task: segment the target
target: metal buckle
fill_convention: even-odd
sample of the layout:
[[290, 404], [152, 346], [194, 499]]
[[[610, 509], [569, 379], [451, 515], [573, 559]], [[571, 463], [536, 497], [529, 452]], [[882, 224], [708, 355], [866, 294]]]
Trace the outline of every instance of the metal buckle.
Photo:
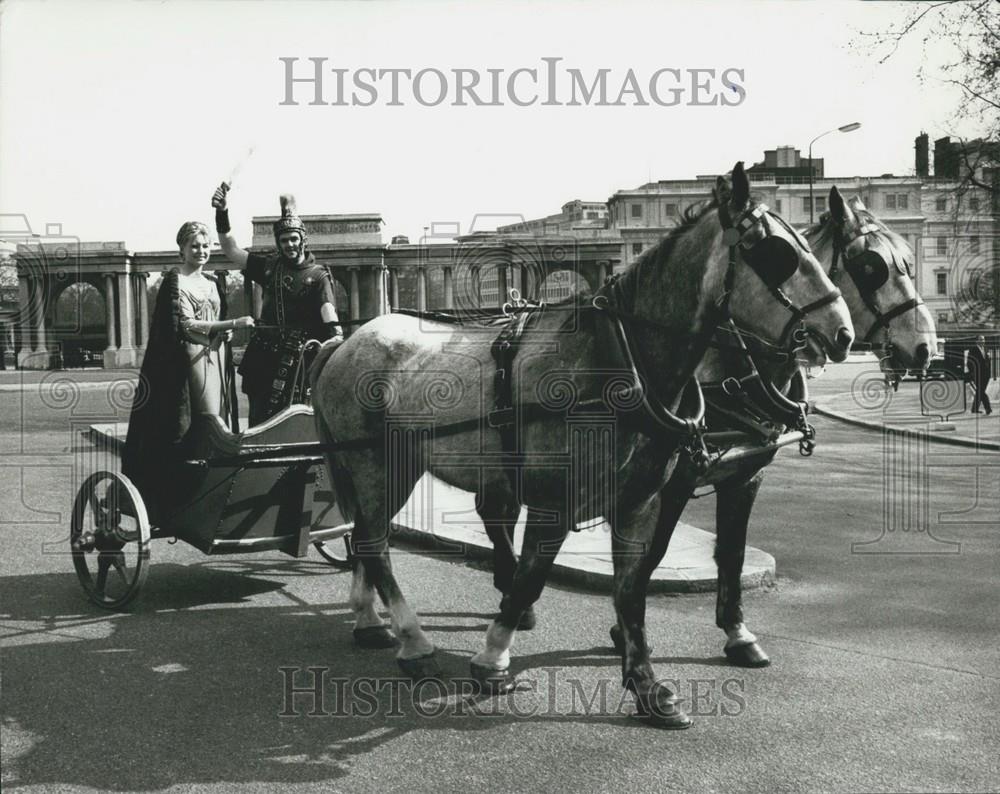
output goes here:
[[730, 397], [734, 397], [743, 392], [743, 388], [741, 382], [737, 379], [733, 377], [727, 377], [721, 384], [721, 388], [726, 395]]

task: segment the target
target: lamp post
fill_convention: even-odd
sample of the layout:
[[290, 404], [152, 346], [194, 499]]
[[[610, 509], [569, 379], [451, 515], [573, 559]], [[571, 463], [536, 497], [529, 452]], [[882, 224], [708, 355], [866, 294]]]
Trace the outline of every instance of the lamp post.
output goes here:
[[817, 136], [810, 142], [808, 151], [809, 169], [809, 182], [810, 214], [810, 224], [814, 223], [813, 173], [812, 147], [815, 142], [826, 135], [836, 132], [840, 132], [845, 133], [855, 131], [861, 127], [861, 123], [857, 122], [853, 122], [825, 132]]

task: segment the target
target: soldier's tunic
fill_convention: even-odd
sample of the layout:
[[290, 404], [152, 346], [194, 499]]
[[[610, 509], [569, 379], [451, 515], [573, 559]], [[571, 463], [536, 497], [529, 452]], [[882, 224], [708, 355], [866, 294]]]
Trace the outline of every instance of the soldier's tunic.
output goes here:
[[282, 257], [249, 253], [244, 276], [263, 287], [263, 298], [261, 316], [243, 358], [239, 371], [243, 380], [242, 388], [250, 400], [250, 425], [259, 424], [292, 403], [303, 399], [301, 384], [305, 382], [305, 362], [299, 367], [302, 348], [307, 340], [326, 341], [338, 330], [333, 324], [323, 323], [321, 308], [326, 303], [335, 305], [334, 290], [330, 274], [325, 267], [317, 264], [309, 252], [301, 264], [290, 262]]

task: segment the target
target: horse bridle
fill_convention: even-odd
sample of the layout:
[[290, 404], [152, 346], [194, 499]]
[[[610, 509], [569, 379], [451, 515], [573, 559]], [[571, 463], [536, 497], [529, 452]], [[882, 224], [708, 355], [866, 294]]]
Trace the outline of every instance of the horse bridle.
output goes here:
[[880, 232], [882, 228], [871, 222], [864, 224], [853, 234], [847, 237], [842, 245], [835, 245], [833, 260], [829, 274], [831, 281], [839, 277], [839, 267], [841, 256], [843, 255], [844, 268], [852, 278], [863, 302], [876, 319], [861, 340], [867, 343], [882, 327], [886, 329], [887, 334], [891, 333], [890, 322], [897, 317], [924, 305], [922, 299], [918, 296], [902, 302], [883, 313], [875, 302], [875, 294], [881, 286], [873, 287], [863, 284], [852, 263], [868, 254], [879, 257], [888, 271], [889, 266], [878, 252], [865, 248], [850, 258], [847, 253], [851, 246], [858, 240], [866, 237], [871, 234]]
[[[791, 315], [779, 338], [778, 347], [784, 347], [788, 343], [798, 345], [805, 344], [804, 318], [810, 313], [834, 302], [842, 297], [841, 291], [836, 288], [800, 309], [783, 291], [779, 285], [792, 276], [793, 270], [779, 281], [769, 278], [762, 263], [755, 263], [751, 252], [767, 240], [775, 241], [770, 247], [787, 248], [786, 258], [794, 257], [797, 269], [798, 256], [786, 240], [770, 233], [764, 218], [769, 216], [786, 228], [802, 251], [807, 254], [811, 253], [794, 230], [778, 216], [771, 214], [767, 205], [761, 203], [744, 211], [733, 222], [725, 205], [719, 206], [719, 216], [724, 230], [723, 241], [729, 248], [729, 261], [722, 300], [726, 302], [726, 314], [729, 321], [728, 302], [735, 279], [735, 271], [738, 254], [766, 285], [772, 295]], [[759, 224], [764, 224], [765, 236], [754, 242], [747, 242], [747, 235]]]

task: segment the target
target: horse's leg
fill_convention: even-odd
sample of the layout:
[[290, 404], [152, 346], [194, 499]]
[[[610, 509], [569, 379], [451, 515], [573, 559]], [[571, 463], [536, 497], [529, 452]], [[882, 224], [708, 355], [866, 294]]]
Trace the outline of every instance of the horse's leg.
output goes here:
[[501, 612], [487, 632], [484, 649], [471, 659], [471, 674], [493, 692], [509, 691], [514, 684], [509, 676], [510, 651], [518, 625], [524, 614], [539, 598], [555, 559], [573, 520], [566, 509], [546, 514], [542, 517], [529, 507], [521, 556], [517, 565], [508, 597], [504, 599]]
[[[500, 606], [501, 612], [508, 598], [517, 564], [517, 557], [514, 547], [514, 531], [521, 507], [512, 493], [503, 489], [486, 487], [477, 495], [476, 510], [482, 521], [493, 546], [493, 583], [503, 596]], [[529, 630], [534, 628], [536, 621], [533, 607], [528, 607], [518, 625], [518, 630]]]
[[759, 470], [748, 479], [736, 479], [724, 482], [717, 487], [717, 536], [714, 556], [718, 567], [718, 582], [716, 616], [716, 624], [726, 632], [728, 638], [725, 647], [725, 654], [733, 664], [743, 667], [764, 667], [771, 663], [755, 637], [745, 626], [742, 605], [741, 575], [743, 568], [749, 518], [763, 477], [763, 470]]
[[356, 556], [354, 566], [350, 596], [350, 604], [355, 616], [355, 624], [353, 635], [355, 643], [361, 648], [383, 648], [394, 647], [397, 643], [395, 636], [391, 633], [375, 607], [375, 590], [368, 582], [365, 573], [365, 568]]
[[[662, 542], [662, 550], [657, 552], [658, 546], [653, 549], [653, 553], [659, 554], [649, 571], [649, 578], [662, 560], [677, 524], [694, 490], [696, 474], [684, 458], [678, 462], [673, 475], [660, 492], [669, 496], [660, 500], [660, 507], [656, 522], [654, 544]], [[611, 627], [610, 634], [616, 652], [624, 656], [625, 650], [624, 636], [620, 621]], [[652, 647], [647, 644], [647, 650], [651, 653]], [[625, 554], [631, 553], [626, 549]]]
[[[400, 643], [396, 658], [401, 668], [409, 675], [417, 679], [439, 675], [440, 669], [434, 657], [434, 647], [424, 633], [416, 613], [407, 603], [395, 578], [390, 560], [388, 544], [390, 521], [406, 501], [422, 472], [400, 461], [398, 465], [374, 459], [366, 466], [361, 464], [353, 477], [357, 500], [357, 506], [352, 544], [355, 554], [363, 568], [365, 584], [376, 591], [390, 613], [392, 628]], [[392, 488], [388, 487], [388, 479], [392, 478]]]
[[621, 516], [612, 528], [612, 544], [614, 568], [614, 595], [615, 607], [623, 642], [622, 667], [623, 686], [634, 694], [639, 715], [659, 727], [671, 729], [682, 729], [691, 726], [691, 720], [680, 707], [676, 695], [666, 686], [657, 682], [650, 660], [650, 651], [646, 640], [645, 623], [646, 601], [649, 579], [665, 554], [676, 523], [694, 487], [696, 476], [695, 468], [681, 459], [671, 480], [671, 487], [662, 488], [659, 495]]

